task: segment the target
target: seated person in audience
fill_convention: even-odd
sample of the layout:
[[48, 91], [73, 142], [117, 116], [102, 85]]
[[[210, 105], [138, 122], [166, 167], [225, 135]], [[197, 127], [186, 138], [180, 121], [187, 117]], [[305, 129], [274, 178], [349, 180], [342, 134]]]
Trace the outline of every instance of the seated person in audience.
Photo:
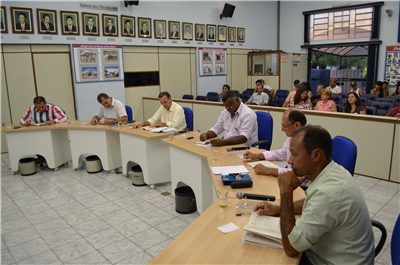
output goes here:
[[317, 87], [316, 91], [316, 95], [313, 95], [311, 98], [312, 103], [315, 108], [316, 103], [321, 100], [321, 98], [322, 90], [324, 89], [324, 85], [323, 84], [319, 84]]
[[[302, 126], [306, 125], [307, 121], [306, 117], [300, 110], [296, 109], [289, 109], [284, 112], [282, 116], [281, 123], [282, 131], [287, 135], [287, 139], [280, 150], [266, 151], [262, 153], [254, 153], [247, 151], [242, 155], [246, 159], [254, 160], [257, 159], [261, 160], [278, 161], [288, 161], [291, 155], [289, 149], [292, 133], [296, 129]], [[278, 176], [278, 174], [292, 170], [290, 164], [288, 164], [287, 168], [281, 168], [279, 169], [266, 167], [260, 163], [255, 166], [255, 174]]]
[[258, 86], [256, 90], [258, 92], [253, 94], [252, 95], [248, 101], [244, 104], [261, 105], [268, 105], [269, 99], [269, 97], [267, 93], [264, 92], [263, 93], [264, 89], [261, 83], [258, 83]]
[[345, 107], [343, 108], [342, 112], [346, 113], [361, 114], [366, 114], [366, 109], [362, 102], [361, 102], [359, 97], [357, 93], [353, 92], [349, 92]]
[[308, 97], [308, 93], [307, 89], [303, 86], [303, 88], [299, 88], [296, 92], [296, 93], [293, 99], [291, 99], [288, 105], [289, 109], [290, 108], [306, 109], [311, 110], [312, 108], [312, 103], [310, 99]]
[[349, 90], [348, 93], [353, 92], [357, 94], [359, 96], [360, 96], [364, 93], [363, 92], [359, 87], [358, 89], [358, 82], [352, 81], [350, 85], [351, 85], [352, 89]]
[[91, 121], [91, 123], [98, 123], [103, 117], [104, 119], [104, 124], [115, 124], [115, 123], [128, 121], [128, 117], [126, 112], [125, 105], [120, 101], [108, 96], [108, 95], [104, 93], [100, 93], [97, 97], [97, 100], [101, 105], [98, 110], [96, 114]]
[[299, 88], [305, 88], [303, 84], [302, 83], [298, 83], [296, 86], [296, 91], [294, 91], [290, 92], [285, 101], [286, 102], [284, 102], [282, 107], [287, 107], [289, 103], [294, 97]]
[[296, 91], [296, 87], [299, 82], [300, 84], [300, 81], [296, 79], [294, 82], [294, 86], [291, 91]]
[[332, 94], [331, 90], [327, 89], [323, 89], [322, 92], [321, 97], [322, 101], [321, 99], [316, 105], [314, 109], [317, 110], [322, 111], [337, 112], [337, 107], [334, 101], [330, 100], [331, 96], [332, 98]]
[[311, 84], [307, 82], [304, 82], [302, 83], [308, 91], [308, 96], [311, 100], [312, 95], [313, 97], [312, 91]]
[[274, 91], [274, 89], [268, 85], [266, 85], [264, 79], [260, 79], [261, 82], [263, 87], [265, 88], [263, 89], [267, 89], [270, 93], [269, 92], [269, 97], [271, 97], [273, 95]]
[[382, 83], [381, 81], [377, 81], [375, 84], [374, 90], [373, 88], [370, 92], [370, 94], [377, 95], [377, 96], [382, 98], [386, 97], [386, 93], [385, 92], [382, 88]]
[[[253, 208], [258, 214], [275, 215], [280, 215], [280, 226], [284, 251], [288, 256], [295, 256], [303, 252], [300, 264], [373, 264], [375, 254], [373, 233], [370, 216], [364, 196], [357, 183], [347, 170], [333, 161], [331, 156], [332, 148], [332, 142], [330, 134], [324, 129], [318, 126], [307, 125], [298, 129], [293, 132], [290, 147], [291, 156], [288, 163], [292, 166], [293, 171], [278, 174], [278, 184], [280, 191], [280, 205], [273, 205], [267, 202], [261, 202]], [[305, 177], [310, 181], [308, 187], [306, 198], [293, 203], [293, 192], [300, 184]], [[295, 220], [295, 214], [300, 214], [299, 218]], [[299, 179], [298, 176], [304, 176]]]
[[[228, 91], [223, 96], [223, 102], [225, 109], [221, 113], [216, 124], [206, 133], [202, 133], [199, 140], [204, 141], [209, 139], [211, 144], [215, 146], [242, 144], [249, 146], [258, 141], [258, 130], [257, 117], [254, 111], [241, 102], [234, 91]], [[224, 131], [224, 139], [215, 138]]]
[[331, 90], [333, 95], [339, 95], [337, 94], [342, 93], [342, 88], [339, 86], [337, 84], [336, 78], [332, 78], [330, 81], [330, 86], [328, 87], [326, 87], [326, 89], [330, 89]]
[[169, 127], [179, 129], [183, 129], [187, 128], [187, 126], [184, 111], [182, 107], [176, 103], [172, 101], [171, 95], [165, 91], [159, 94], [158, 97], [161, 105], [157, 111], [153, 116], [153, 117], [144, 122], [137, 124], [132, 128], [138, 128], [146, 126], [157, 127]]
[[396, 117], [396, 118], [400, 117], [400, 106], [398, 107], [393, 108], [384, 116], [389, 117]]
[[392, 95], [391, 90], [388, 86], [388, 82], [386, 80], [382, 82], [382, 88], [385, 94], [384, 98], [385, 97], [388, 95], [391, 95], [391, 93]]
[[396, 96], [400, 96], [400, 80], [397, 84], [397, 88], [393, 94], [391, 95]]
[[222, 98], [223, 94], [230, 90], [230, 86], [228, 84], [224, 84], [222, 88], [222, 94], [221, 92], [218, 96], [218, 101], [221, 102], [222, 100]]
[[52, 125], [58, 123], [64, 122], [68, 119], [63, 110], [56, 106], [52, 104], [46, 102], [45, 98], [41, 96], [37, 96], [39, 97], [35, 97], [33, 101], [34, 105], [28, 108], [28, 109], [22, 118], [21, 117], [20, 124], [23, 125], [30, 126], [32, 120], [35, 123], [43, 123], [46, 125]]

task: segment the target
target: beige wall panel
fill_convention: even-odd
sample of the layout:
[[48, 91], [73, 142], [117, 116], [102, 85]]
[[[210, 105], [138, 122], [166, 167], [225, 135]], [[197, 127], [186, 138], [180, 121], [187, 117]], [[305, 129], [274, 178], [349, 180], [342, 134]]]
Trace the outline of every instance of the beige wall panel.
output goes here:
[[206, 132], [215, 125], [221, 112], [224, 110], [224, 106], [219, 103], [199, 104], [194, 103], [193, 105], [194, 123], [194, 130], [198, 129], [202, 132]]
[[190, 65], [191, 79], [191, 93], [189, 93], [195, 97], [196, 97], [197, 93], [197, 70], [196, 55], [194, 54], [190, 54], [190, 61], [191, 67]]
[[[142, 98], [145, 97], [153, 97], [157, 98], [159, 93], [159, 86], [148, 86], [144, 87], [133, 87], [125, 88], [125, 98], [126, 104], [130, 106], [132, 108], [133, 114], [133, 119], [138, 121], [142, 121], [146, 119], [144, 119], [143, 107]], [[159, 101], [157, 99], [157, 103], [160, 105]]]
[[[248, 86], [247, 81], [246, 83], [247, 71], [247, 55], [233, 55], [235, 54], [231, 55], [232, 61], [231, 68], [230, 66], [232, 73], [232, 77], [231, 89], [236, 90], [237, 90], [241, 93], [248, 88], [252, 87], [254, 86]], [[229, 68], [230, 64], [228, 64]]]
[[228, 69], [226, 79], [227, 85], [228, 83], [231, 87], [232, 85], [232, 56], [228, 51], [227, 56], [227, 71]]
[[138, 72], [155, 71], [159, 71], [158, 66], [158, 54], [154, 53], [125, 53], [125, 50], [123, 54], [124, 62], [124, 71], [127, 72]]
[[244, 49], [230, 49], [232, 50], [232, 54], [237, 54], [246, 55], [252, 50]]
[[73, 86], [71, 78], [70, 57], [68, 53], [59, 54], [55, 53], [53, 54], [33, 54], [37, 85], [38, 95], [45, 97], [47, 102], [54, 104], [64, 110], [67, 116], [71, 121], [76, 119], [73, 94]]
[[4, 53], [11, 52], [31, 52], [31, 48], [30, 45], [3, 45], [3, 51]]
[[195, 54], [196, 52], [196, 48], [190, 48], [190, 52], [191, 54]]
[[293, 66], [292, 72], [293, 70], [291, 87], [293, 87], [293, 81], [297, 79], [303, 82], [307, 80], [307, 54], [301, 54], [300, 57], [300, 63], [297, 63], [297, 66]]
[[158, 99], [155, 98], [155, 99], [148, 100], [150, 99], [143, 99], [143, 104], [144, 118], [143, 120], [145, 121], [152, 117], [157, 110], [158, 110], [161, 105]]
[[393, 147], [394, 147], [393, 151], [392, 166], [391, 171], [391, 175], [390, 180], [393, 181], [400, 182], [400, 162], [399, 164], [400, 158], [400, 125], [398, 124], [396, 125], [395, 134], [395, 138]]
[[159, 47], [159, 53], [174, 53], [172, 54], [180, 53], [189, 54], [190, 52], [190, 48], [178, 47]]
[[32, 48], [32, 52], [69, 52], [69, 45], [32, 45], [31, 48]]
[[36, 95], [35, 88], [35, 83], [34, 79], [31, 55], [30, 53], [6, 53], [3, 54], [5, 62], [6, 75], [8, 87], [11, 109], [12, 119], [14, 124], [18, 124], [20, 119], [25, 113], [28, 107], [33, 105], [33, 99]]
[[[0, 54], [0, 62], [2, 66], [1, 69], [1, 123], [5, 123], [7, 125], [11, 124], [11, 121], [9, 107], [8, 96], [6, 82], [4, 69], [3, 64], [3, 54]], [[1, 153], [8, 152], [8, 150], [5, 133], [1, 133]]]
[[3, 52], [3, 45], [0, 45], [0, 52]]
[[173, 98], [182, 98], [183, 94], [191, 94], [190, 71], [190, 61], [189, 54], [159, 54], [160, 64], [160, 86], [162, 91], [168, 91]]
[[142, 46], [124, 46], [123, 48], [123, 52], [126, 53], [158, 53], [158, 47]]
[[293, 54], [289, 54], [289, 61], [286, 63], [281, 63], [281, 84], [281, 89], [285, 89], [291, 91], [291, 88], [292, 90], [294, 79], [292, 82], [292, 77], [293, 71], [292, 73], [293, 65], [292, 60]]

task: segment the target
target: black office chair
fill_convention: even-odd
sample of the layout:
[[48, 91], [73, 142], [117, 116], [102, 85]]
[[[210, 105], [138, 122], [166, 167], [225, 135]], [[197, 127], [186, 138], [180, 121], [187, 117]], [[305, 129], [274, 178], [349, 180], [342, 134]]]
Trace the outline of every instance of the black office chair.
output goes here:
[[379, 254], [383, 247], [385, 243], [387, 236], [387, 232], [383, 224], [378, 221], [374, 220], [371, 219], [372, 225], [373, 227], [377, 227], [381, 232], [382, 234], [378, 244], [377, 245], [375, 249], [375, 257]]

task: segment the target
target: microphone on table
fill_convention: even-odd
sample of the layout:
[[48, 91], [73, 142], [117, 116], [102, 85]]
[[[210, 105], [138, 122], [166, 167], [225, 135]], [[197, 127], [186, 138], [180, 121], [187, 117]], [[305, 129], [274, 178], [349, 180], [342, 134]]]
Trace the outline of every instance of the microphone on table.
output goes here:
[[247, 198], [248, 199], [256, 200], [271, 201], [275, 201], [275, 196], [262, 195], [256, 194], [252, 194], [240, 192], [237, 192], [236, 197], [239, 199]]
[[235, 151], [246, 150], [250, 149], [250, 147], [248, 146], [244, 147], [229, 147], [227, 148], [227, 152]]
[[189, 129], [185, 129], [181, 131], [175, 131], [174, 134], [175, 135], [181, 134], [189, 132]]

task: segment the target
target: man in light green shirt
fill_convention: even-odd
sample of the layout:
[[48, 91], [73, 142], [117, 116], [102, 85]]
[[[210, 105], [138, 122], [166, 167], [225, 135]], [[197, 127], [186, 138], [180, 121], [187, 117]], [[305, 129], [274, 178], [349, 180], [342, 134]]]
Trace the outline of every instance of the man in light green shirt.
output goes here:
[[185, 116], [183, 108], [179, 105], [172, 101], [171, 95], [167, 92], [161, 92], [158, 97], [161, 104], [162, 105], [153, 116], [153, 117], [144, 122], [138, 124], [133, 128], [139, 128], [144, 126], [161, 127], [169, 127], [179, 129], [183, 129], [187, 128]]
[[[280, 215], [281, 221], [281, 231], [284, 250], [289, 256], [295, 256], [303, 251], [303, 256], [299, 264], [374, 264], [374, 239], [371, 222], [368, 210], [363, 194], [349, 172], [331, 159], [332, 145], [331, 137], [326, 130], [318, 126], [303, 126], [293, 132], [290, 147], [291, 156], [288, 162], [291, 166], [293, 171], [283, 173], [278, 175], [278, 184], [280, 189], [281, 203], [279, 207], [266, 203], [260, 203], [253, 209], [259, 214]], [[293, 192], [306, 177], [310, 182], [304, 200], [293, 203]], [[296, 221], [294, 214], [302, 214]], [[305, 176], [298, 180], [297, 176]]]

